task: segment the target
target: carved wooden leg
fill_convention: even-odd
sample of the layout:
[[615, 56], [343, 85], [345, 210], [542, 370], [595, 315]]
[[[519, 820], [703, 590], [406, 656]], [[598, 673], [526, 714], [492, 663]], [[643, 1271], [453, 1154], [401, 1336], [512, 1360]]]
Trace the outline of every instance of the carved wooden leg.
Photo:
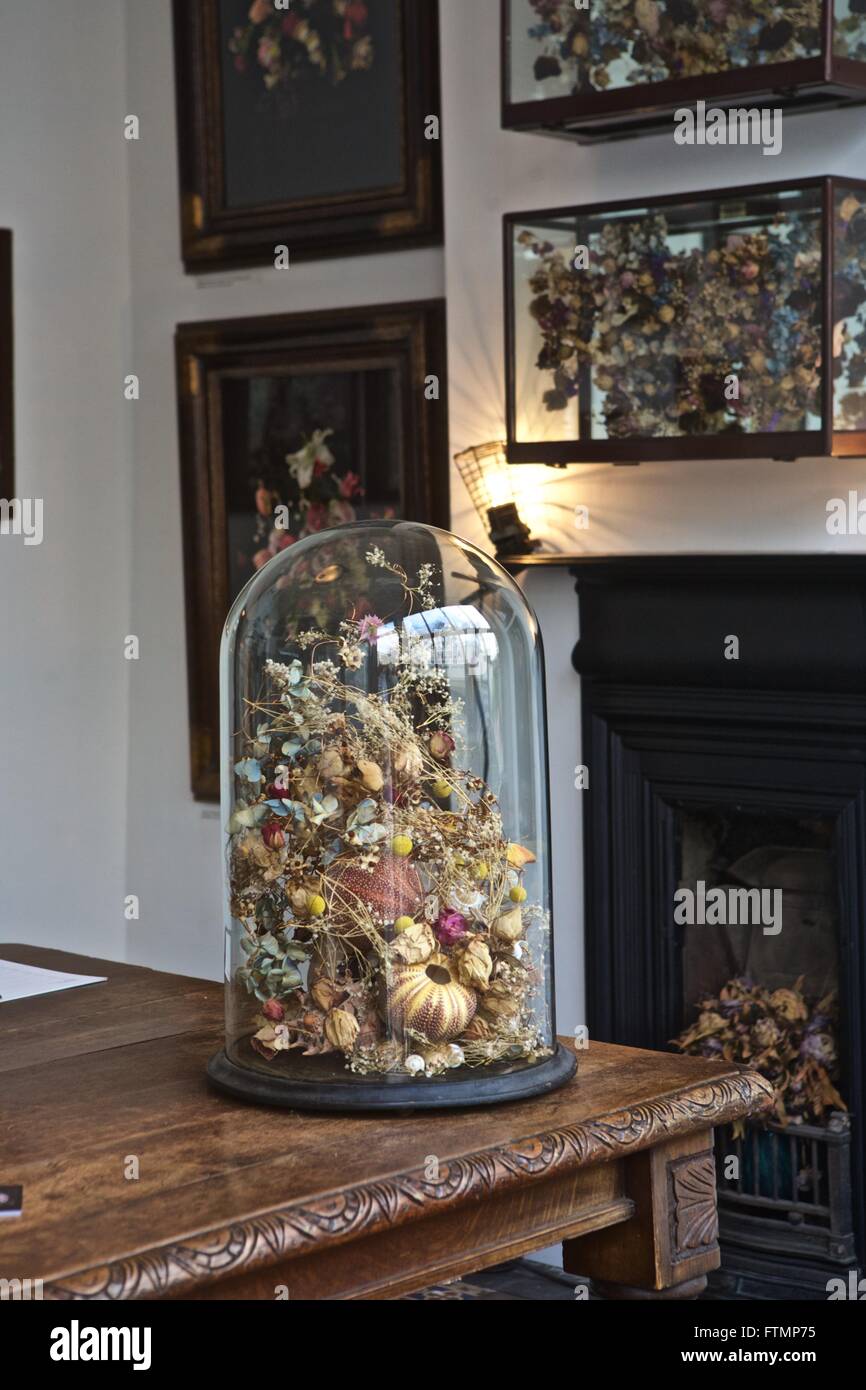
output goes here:
[[563, 1244], [564, 1268], [571, 1273], [589, 1276], [606, 1298], [696, 1298], [704, 1289], [708, 1272], [719, 1267], [715, 1164], [712, 1151], [712, 1130], [661, 1144], [623, 1160], [625, 1194], [635, 1202], [635, 1216], [627, 1222]]

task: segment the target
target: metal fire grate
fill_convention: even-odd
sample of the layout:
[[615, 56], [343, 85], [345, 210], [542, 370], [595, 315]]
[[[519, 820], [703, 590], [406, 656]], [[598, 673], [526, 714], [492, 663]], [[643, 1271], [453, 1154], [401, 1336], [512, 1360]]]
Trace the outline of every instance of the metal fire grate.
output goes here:
[[[749, 1124], [743, 1137], [734, 1139], [730, 1126], [717, 1131], [716, 1145], [721, 1243], [744, 1245], [769, 1254], [810, 1256], [845, 1265], [856, 1259], [851, 1191], [851, 1127], [849, 1114], [833, 1111], [826, 1126], [805, 1125]], [[733, 1176], [730, 1158], [738, 1159]]]

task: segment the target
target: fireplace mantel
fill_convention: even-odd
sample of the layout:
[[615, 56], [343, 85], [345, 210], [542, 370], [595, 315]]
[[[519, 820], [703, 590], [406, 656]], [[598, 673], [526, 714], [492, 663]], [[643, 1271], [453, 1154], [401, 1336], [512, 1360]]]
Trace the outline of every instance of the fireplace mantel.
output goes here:
[[[717, 555], [589, 557], [570, 564], [581, 601], [581, 637], [574, 654], [574, 666], [584, 676], [675, 685], [736, 689], [866, 691], [866, 555]], [[738, 660], [725, 660], [724, 643], [729, 634], [739, 637], [740, 653]]]

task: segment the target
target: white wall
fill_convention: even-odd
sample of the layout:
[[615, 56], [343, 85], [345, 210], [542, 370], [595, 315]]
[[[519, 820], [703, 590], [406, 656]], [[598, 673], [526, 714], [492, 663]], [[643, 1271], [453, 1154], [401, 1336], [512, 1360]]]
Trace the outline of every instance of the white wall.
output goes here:
[[128, 109], [141, 117], [141, 142], [130, 147], [133, 370], [141, 376], [142, 397], [136, 408], [132, 550], [132, 630], [142, 638], [142, 657], [132, 674], [130, 732], [128, 890], [141, 896], [141, 918], [129, 925], [128, 959], [214, 978], [222, 974], [220, 830], [216, 813], [194, 803], [189, 788], [185, 641], [173, 339], [175, 325], [180, 321], [306, 310], [440, 296], [445, 292], [441, 248], [295, 266], [287, 272], [264, 269], [230, 275], [191, 277], [184, 274], [180, 257], [170, 0], [128, 0]]
[[[504, 212], [830, 173], [862, 176], [866, 160], [866, 116], [862, 110], [792, 118], [785, 123], [783, 154], [769, 159], [756, 149], [680, 147], [669, 135], [586, 148], [545, 137], [502, 131], [499, 126], [498, 0], [440, 0], [442, 21], [447, 293], [448, 301], [452, 452], [504, 434], [504, 406], [501, 217]], [[588, 465], [555, 473], [528, 513], [538, 535], [554, 537], [558, 549], [573, 553], [830, 550], [840, 545], [826, 533], [826, 501], [866, 482], [866, 471], [859, 461], [645, 463], [636, 469]], [[539, 615], [547, 652], [550, 714], [558, 1024], [564, 1032], [583, 1017], [582, 925], [579, 792], [574, 789], [574, 768], [579, 762], [578, 681], [569, 664], [578, 626], [572, 579], [563, 571], [529, 573], [525, 588]], [[467, 499], [455, 479], [454, 530], [481, 537]], [[571, 531], [570, 520], [577, 502], [590, 508], [589, 530]], [[846, 548], [862, 548], [862, 538], [843, 541]]]
[[123, 917], [126, 799], [127, 670], [122, 643], [128, 628], [130, 517], [129, 421], [121, 391], [129, 308], [126, 150], [122, 135], [125, 94], [123, 8], [110, 0], [26, 6], [0, 2], [0, 225], [14, 231], [16, 343], [17, 496], [44, 499], [43, 545], [25, 547], [20, 537], [0, 536], [0, 716], [2, 720], [3, 820], [0, 829], [0, 940], [52, 945], [122, 959], [126, 924]]

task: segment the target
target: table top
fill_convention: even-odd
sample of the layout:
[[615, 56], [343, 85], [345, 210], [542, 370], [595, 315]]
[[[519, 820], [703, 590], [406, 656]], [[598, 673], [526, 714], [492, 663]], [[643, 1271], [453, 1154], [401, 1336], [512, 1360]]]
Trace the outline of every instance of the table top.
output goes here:
[[[0, 1222], [0, 1278], [42, 1278], [45, 1298], [183, 1296], [201, 1280], [248, 1272], [327, 1244], [340, 1244], [505, 1190], [606, 1161], [769, 1108], [773, 1091], [759, 1074], [724, 1063], [595, 1043], [579, 1053], [578, 1076], [550, 1095], [475, 1110], [366, 1115], [305, 1114], [251, 1106], [216, 1093], [205, 1081], [205, 1063], [223, 1041], [223, 985], [43, 948], [0, 944], [0, 957], [47, 968], [108, 977], [107, 982], [0, 1005], [0, 1184], [23, 1185], [23, 1215]], [[438, 1174], [430, 1181], [430, 1155], [438, 1159]], [[130, 1181], [131, 1158], [138, 1159], [138, 1178]]]

